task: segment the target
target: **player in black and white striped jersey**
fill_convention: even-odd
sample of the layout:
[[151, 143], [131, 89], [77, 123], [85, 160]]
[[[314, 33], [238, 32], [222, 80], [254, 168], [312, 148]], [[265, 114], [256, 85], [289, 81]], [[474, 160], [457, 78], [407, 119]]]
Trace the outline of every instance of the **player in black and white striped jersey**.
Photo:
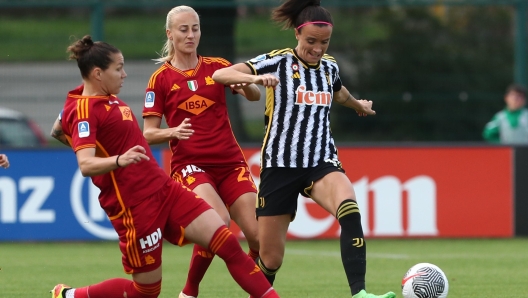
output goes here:
[[213, 76], [214, 81], [227, 85], [241, 83], [255, 83], [267, 86], [265, 117], [266, 132], [261, 153], [261, 171], [256, 213], [258, 218], [260, 253], [257, 263], [272, 285], [283, 260], [287, 230], [296, 213], [298, 194], [309, 197], [337, 218], [341, 226], [340, 244], [342, 260], [352, 295], [356, 298], [392, 298], [396, 296], [392, 291], [380, 296], [365, 292], [366, 248], [361, 223], [361, 218], [352, 184], [342, 169], [330, 128], [330, 108], [333, 101], [355, 110], [361, 116], [374, 115], [371, 101], [355, 99], [342, 84], [339, 75], [339, 68], [334, 58], [326, 54], [333, 28], [333, 22], [330, 13], [320, 6], [320, 0], [286, 0], [281, 6], [275, 9], [272, 16], [275, 21], [285, 24], [284, 28], [294, 28], [298, 45], [293, 49], [275, 50], [238, 64], [216, 71]]

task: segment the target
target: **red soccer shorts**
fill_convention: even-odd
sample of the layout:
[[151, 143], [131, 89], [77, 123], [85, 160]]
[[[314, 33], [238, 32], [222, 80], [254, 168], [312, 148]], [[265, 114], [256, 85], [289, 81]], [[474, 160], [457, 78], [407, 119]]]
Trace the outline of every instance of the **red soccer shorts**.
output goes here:
[[243, 163], [231, 166], [198, 166], [190, 164], [176, 166], [173, 172], [173, 178], [191, 189], [193, 189], [200, 184], [207, 183], [211, 184], [227, 206], [231, 206], [240, 196], [246, 193], [256, 193], [256, 188], [248, 168], [247, 164]]
[[181, 246], [187, 244], [184, 229], [198, 216], [211, 208], [207, 203], [186, 187], [172, 180], [169, 181], [158, 191], [145, 199], [138, 205], [127, 208], [122, 217], [111, 221], [118, 234], [124, 269], [127, 274], [147, 272], [157, 269], [161, 264], [163, 238], [173, 244]]

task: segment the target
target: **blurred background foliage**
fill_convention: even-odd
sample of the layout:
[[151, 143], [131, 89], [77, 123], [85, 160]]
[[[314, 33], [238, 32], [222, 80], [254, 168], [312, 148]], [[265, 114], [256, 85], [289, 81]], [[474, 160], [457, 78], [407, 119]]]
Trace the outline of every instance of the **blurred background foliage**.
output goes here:
[[[342, 142], [419, 141], [481, 141], [481, 130], [492, 115], [503, 107], [503, 91], [513, 80], [514, 11], [511, 6], [430, 6], [408, 7], [395, 5], [374, 7], [330, 7], [335, 25], [330, 47], [328, 53], [336, 58], [340, 66], [342, 81], [356, 97], [373, 100], [376, 117], [359, 118], [350, 110], [335, 104], [332, 114], [333, 134]], [[3, 9], [0, 13], [0, 64], [24, 61], [64, 61], [67, 57], [64, 49], [74, 38], [80, 38], [91, 30], [89, 9], [56, 7], [32, 9]], [[198, 8], [202, 24], [202, 39], [199, 52], [204, 55], [222, 56], [234, 61], [242, 61], [274, 49], [297, 46], [292, 30], [281, 30], [280, 26], [270, 21], [270, 7], [254, 5], [228, 8]], [[106, 9], [104, 23], [104, 39], [121, 49], [128, 60], [155, 59], [165, 39], [163, 27], [168, 8], [131, 7]], [[263, 117], [244, 119], [237, 114], [245, 112], [237, 105], [229, 110], [234, 122], [243, 121], [242, 130], [235, 132], [241, 142], [259, 142], [262, 138]]]

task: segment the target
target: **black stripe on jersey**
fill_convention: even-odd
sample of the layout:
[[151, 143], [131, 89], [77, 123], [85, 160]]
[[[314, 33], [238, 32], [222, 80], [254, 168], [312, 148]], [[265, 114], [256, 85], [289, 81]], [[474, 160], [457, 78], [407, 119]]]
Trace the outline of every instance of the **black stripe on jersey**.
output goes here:
[[[274, 110], [274, 114], [277, 114], [276, 119], [282, 119], [280, 122], [279, 120], [276, 129], [277, 133], [273, 137], [277, 139], [274, 143], [272, 149], [272, 167], [276, 167], [279, 166], [278, 161], [278, 153], [281, 148], [284, 151], [283, 154], [285, 160], [291, 155], [290, 147], [284, 146], [280, 148], [280, 140], [281, 136], [283, 136], [285, 128], [284, 124], [286, 117], [286, 109], [288, 98], [288, 89], [283, 84], [280, 88], [280, 98], [279, 107], [277, 107], [277, 100], [275, 100], [276, 110]], [[281, 66], [287, 62], [282, 60], [278, 67], [279, 73], [279, 77], [285, 77], [288, 75], [286, 66]]]

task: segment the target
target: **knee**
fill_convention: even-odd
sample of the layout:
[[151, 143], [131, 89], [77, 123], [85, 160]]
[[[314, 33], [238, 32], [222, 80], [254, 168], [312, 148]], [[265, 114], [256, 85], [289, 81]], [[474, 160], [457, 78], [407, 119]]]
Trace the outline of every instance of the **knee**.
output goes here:
[[266, 267], [270, 269], [279, 269], [282, 264], [284, 255], [278, 252], [265, 252], [261, 250], [260, 253], [260, 258], [262, 262], [265, 266]]

